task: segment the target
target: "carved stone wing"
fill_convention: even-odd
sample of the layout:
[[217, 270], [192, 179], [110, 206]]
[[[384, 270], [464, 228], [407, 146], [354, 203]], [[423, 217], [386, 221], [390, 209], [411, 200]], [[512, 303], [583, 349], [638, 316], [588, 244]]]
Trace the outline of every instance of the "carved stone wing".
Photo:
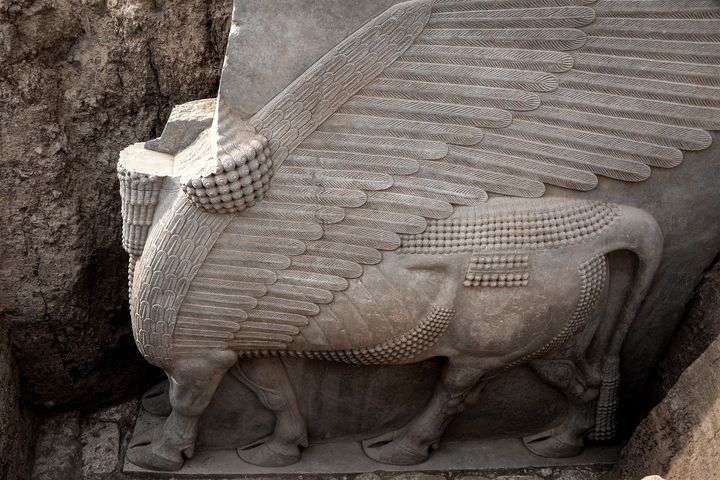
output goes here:
[[[363, 266], [381, 262], [381, 252], [399, 248], [402, 236], [424, 232], [428, 220], [450, 217], [455, 205], [471, 205], [488, 200], [488, 193], [524, 197], [541, 197], [547, 184], [580, 191], [595, 188], [598, 175], [633, 183], [650, 177], [651, 167], [670, 168], [682, 163], [683, 151], [706, 149], [712, 141], [708, 131], [720, 128], [720, 4], [710, 0], [467, 0], [416, 0], [393, 7], [337, 46], [251, 119], [250, 124], [269, 141], [274, 176], [264, 201], [235, 215], [220, 242], [208, 257], [209, 264], [245, 269], [245, 282], [263, 284], [231, 344], [240, 349], [274, 350], [287, 348], [312, 317], [354, 278], [363, 275]], [[232, 115], [218, 112], [219, 143], [231, 156], [237, 143]], [[203, 267], [198, 276], [213, 279], [211, 269]], [[236, 211], [230, 200], [227, 211]]]

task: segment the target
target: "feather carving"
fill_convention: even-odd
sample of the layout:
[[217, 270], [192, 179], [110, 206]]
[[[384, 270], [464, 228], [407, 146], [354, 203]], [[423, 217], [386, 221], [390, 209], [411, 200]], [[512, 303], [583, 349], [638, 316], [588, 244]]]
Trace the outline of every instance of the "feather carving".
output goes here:
[[[601, 177], [624, 182], [650, 181], [653, 168], [674, 168], [682, 162], [684, 152], [707, 149], [712, 141], [711, 131], [720, 129], [720, 4], [708, 0], [411, 0], [389, 9], [335, 47], [249, 120], [250, 126], [267, 141], [235, 158], [256, 169], [251, 185], [258, 193], [230, 215], [176, 216], [166, 221], [164, 243], [137, 277], [143, 281], [135, 310], [139, 319], [162, 317], [162, 329], [177, 328], [178, 352], [202, 347], [261, 351], [286, 350], [294, 338], [313, 326], [312, 316], [332, 308], [350, 285], [362, 281], [368, 266], [382, 263], [384, 253], [398, 249], [402, 238], [424, 234], [429, 221], [451, 217], [459, 205], [478, 205], [495, 195], [542, 197], [547, 185], [580, 191], [595, 189]], [[214, 205], [240, 197], [250, 185], [230, 186], [233, 175], [220, 164], [205, 177], [190, 181], [194, 201], [212, 211]], [[219, 104], [217, 123], [219, 147], [232, 154], [243, 133], [224, 95]], [[273, 177], [263, 191], [261, 162], [272, 162]], [[142, 341], [153, 333], [148, 325]], [[210, 313], [201, 317], [201, 304]]]

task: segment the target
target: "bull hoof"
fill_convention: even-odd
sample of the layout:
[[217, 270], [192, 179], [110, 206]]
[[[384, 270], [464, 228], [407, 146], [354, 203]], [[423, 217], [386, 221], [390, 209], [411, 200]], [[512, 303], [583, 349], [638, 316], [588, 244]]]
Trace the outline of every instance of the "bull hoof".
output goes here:
[[411, 445], [403, 440], [403, 436], [396, 431], [387, 433], [371, 439], [365, 440], [362, 443], [363, 450], [368, 457], [378, 462], [393, 465], [415, 465], [424, 462], [429, 458], [428, 447], [416, 446]]
[[299, 461], [301, 456], [299, 447], [296, 445], [291, 445], [283, 444], [268, 437], [264, 439], [246, 446], [237, 448], [237, 452], [240, 458], [244, 461], [251, 464], [264, 467], [281, 467], [291, 465]]
[[525, 445], [530, 451], [536, 455], [548, 458], [567, 458], [576, 456], [583, 452], [584, 445], [582, 440], [569, 442], [562, 439], [560, 433], [556, 431], [548, 431], [524, 437], [523, 441]]
[[179, 450], [169, 458], [160, 455], [154, 451], [153, 446], [152, 439], [148, 437], [135, 439], [128, 448], [127, 453], [127, 458], [130, 462], [139, 467], [151, 470], [168, 472], [177, 471], [181, 469], [184, 463], [184, 459], [182, 454]]
[[141, 401], [143, 409], [150, 414], [158, 416], [166, 416], [170, 415], [172, 408], [169, 399], [169, 382], [165, 380], [153, 386], [144, 393]]

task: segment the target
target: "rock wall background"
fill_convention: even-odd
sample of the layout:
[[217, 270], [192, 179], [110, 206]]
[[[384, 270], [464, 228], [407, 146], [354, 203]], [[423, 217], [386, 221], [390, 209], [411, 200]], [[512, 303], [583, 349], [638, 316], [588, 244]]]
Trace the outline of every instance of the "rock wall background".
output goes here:
[[686, 480], [691, 479], [720, 480], [720, 444], [717, 439], [720, 432], [720, 324], [720, 261], [706, 273], [703, 283], [698, 288], [668, 351], [659, 366], [655, 381], [655, 396], [660, 402], [638, 426], [624, 450], [618, 466], [606, 480], [620, 480], [640, 478], [644, 475], [657, 474], [668, 480]]
[[25, 478], [29, 473], [32, 436], [31, 419], [22, 409], [18, 375], [14, 360], [11, 351], [7, 329], [0, 316], [0, 478], [10, 480], [17, 478]]
[[653, 384], [653, 394], [650, 400], [655, 404], [659, 403], [676, 383], [685, 370], [693, 364], [710, 346], [720, 335], [720, 258], [708, 269], [701, 284], [697, 288], [689, 305], [686, 314], [674, 335], [672, 342], [664, 357], [659, 364]]
[[657, 473], [667, 480], [684, 480], [691, 479], [720, 480], [720, 450], [717, 437], [720, 430], [720, 372], [718, 368], [720, 361], [720, 338], [707, 349], [704, 354], [683, 373], [675, 386], [670, 390], [665, 398], [639, 425], [625, 449], [620, 463], [608, 480], [620, 480], [638, 478], [647, 473]]
[[156, 375], [139, 356], [133, 344], [126, 306], [126, 256], [120, 245], [120, 223], [115, 164], [119, 150], [134, 142], [145, 141], [159, 134], [174, 104], [214, 96], [217, 89], [232, 5], [231, 0], [1, 0], [0, 9], [0, 229], [0, 312], [9, 324], [25, 400], [37, 406], [94, 405], [128, 395], [128, 385], [148, 383]]

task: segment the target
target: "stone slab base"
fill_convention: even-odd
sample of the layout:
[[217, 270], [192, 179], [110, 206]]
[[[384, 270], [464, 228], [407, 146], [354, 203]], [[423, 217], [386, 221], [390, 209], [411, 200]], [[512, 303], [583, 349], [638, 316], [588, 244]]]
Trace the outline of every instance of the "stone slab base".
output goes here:
[[[347, 474], [382, 471], [389, 472], [418, 472], [476, 471], [571, 466], [602, 466], [616, 463], [620, 450], [620, 446], [599, 446], [587, 448], [580, 456], [566, 459], [550, 459], [537, 456], [527, 450], [518, 438], [443, 442], [427, 462], [417, 465], [405, 467], [378, 463], [365, 456], [358, 441], [349, 440], [311, 444], [304, 452], [301, 461], [288, 467], [272, 468], [259, 467], [246, 463], [240, 459], [233, 449], [198, 451], [194, 458], [187, 461], [181, 471], [173, 473], [172, 477], [193, 476], [219, 477], [252, 475], [323, 474]], [[141, 411], [135, 426], [134, 436], [158, 425], [164, 420]], [[127, 473], [151, 473], [125, 460], [123, 471]]]

